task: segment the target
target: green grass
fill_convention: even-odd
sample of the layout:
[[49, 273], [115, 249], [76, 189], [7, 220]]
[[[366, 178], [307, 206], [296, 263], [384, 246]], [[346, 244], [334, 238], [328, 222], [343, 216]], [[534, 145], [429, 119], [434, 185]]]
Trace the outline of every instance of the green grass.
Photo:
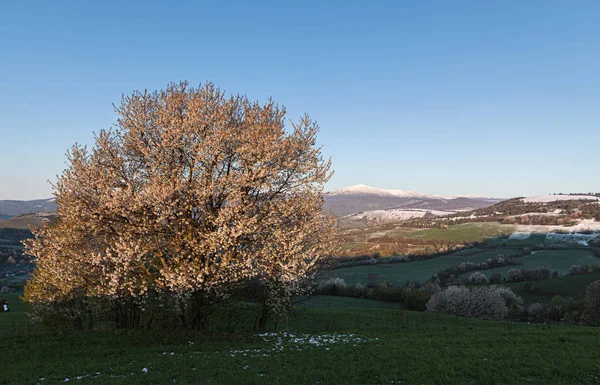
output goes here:
[[298, 306], [304, 307], [321, 308], [348, 308], [371, 309], [383, 308], [392, 309], [400, 309], [400, 304], [355, 298], [336, 296], [315, 295], [303, 300], [299, 301]]
[[540, 234], [532, 233], [531, 236], [525, 239], [509, 239], [508, 236], [504, 236], [487, 240], [486, 243], [490, 245], [501, 246], [503, 245], [508, 246], [519, 246], [523, 247], [528, 246], [543, 244], [547, 243], [546, 240], [546, 234]]
[[549, 302], [556, 294], [566, 298], [581, 299], [585, 296], [585, 291], [588, 285], [600, 279], [600, 274], [586, 274], [575, 276], [567, 276], [546, 280], [529, 282], [533, 285], [535, 291], [531, 292], [525, 290], [525, 286], [528, 282], [523, 282], [502, 284], [511, 288], [519, 295], [523, 297], [525, 303], [528, 304], [537, 302], [542, 303]]
[[[512, 265], [481, 271], [489, 277], [495, 273], [500, 273], [504, 276], [508, 270], [515, 268], [521, 269], [526, 268], [531, 269], [537, 266], [546, 266], [553, 270], [557, 270], [561, 273], [566, 273], [572, 265], [581, 265], [585, 264], [592, 265], [600, 265], [600, 259], [594, 255], [591, 250], [581, 249], [569, 249], [565, 250], [546, 250], [538, 251], [534, 254], [519, 258], [520, 265]], [[461, 275], [468, 277], [472, 272]]]
[[404, 286], [410, 279], [424, 281], [430, 279], [432, 275], [440, 271], [463, 262], [482, 262], [499, 254], [514, 255], [521, 249], [515, 248], [501, 248], [489, 250], [474, 248], [470, 248], [453, 254], [442, 256], [427, 260], [405, 263], [383, 264], [343, 268], [330, 271], [323, 275], [326, 277], [339, 277], [344, 279], [347, 284], [367, 284], [369, 273], [379, 273], [380, 280], [388, 281], [394, 284]]
[[[328, 339], [338, 338], [339, 342], [316, 345], [296, 343], [280, 334], [282, 349], [275, 349], [276, 343], [273, 339], [266, 341], [250, 333], [234, 334], [211, 334], [189, 331], [101, 330], [60, 335], [34, 330], [7, 331], [5, 325], [6, 317], [17, 319], [21, 317], [24, 306], [13, 304], [14, 313], [0, 313], [0, 345], [6, 357], [10, 359], [0, 372], [0, 384], [49, 384], [64, 383], [65, 379], [80, 384], [353, 384], [545, 384], [600, 383], [600, 330], [595, 328], [555, 326], [548, 329], [539, 325], [514, 324], [509, 328], [503, 323], [468, 320], [455, 317], [379, 308], [368, 308], [359, 300], [344, 302], [329, 302], [336, 307], [320, 306], [331, 299], [317, 298], [309, 300], [316, 306], [296, 309], [287, 322], [279, 323], [278, 330], [288, 329], [297, 335], [306, 333], [316, 339], [325, 333]], [[240, 312], [239, 317], [249, 317], [248, 313]]]
[[514, 226], [483, 222], [481, 223], [469, 223], [450, 226], [445, 229], [433, 228], [407, 233], [402, 233], [401, 236], [412, 238], [421, 238], [426, 240], [459, 241], [469, 242], [499, 237], [510, 234], [514, 231]]

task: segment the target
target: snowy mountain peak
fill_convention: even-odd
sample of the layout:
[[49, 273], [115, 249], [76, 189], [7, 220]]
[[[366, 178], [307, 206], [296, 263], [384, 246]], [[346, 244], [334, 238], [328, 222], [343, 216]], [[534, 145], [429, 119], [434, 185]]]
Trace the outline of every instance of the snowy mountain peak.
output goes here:
[[459, 198], [482, 199], [489, 199], [488, 197], [477, 195], [459, 195], [445, 196], [419, 193], [414, 191], [393, 189], [383, 189], [362, 184], [357, 184], [329, 192], [328, 195], [332, 196], [349, 195], [375, 195], [383, 197], [410, 198], [435, 199], [455, 199]]
[[376, 195], [388, 197], [409, 198], [436, 198], [433, 196], [419, 193], [412, 191], [401, 190], [391, 189], [383, 189], [361, 184], [346, 187], [330, 192], [329, 191], [329, 195]]

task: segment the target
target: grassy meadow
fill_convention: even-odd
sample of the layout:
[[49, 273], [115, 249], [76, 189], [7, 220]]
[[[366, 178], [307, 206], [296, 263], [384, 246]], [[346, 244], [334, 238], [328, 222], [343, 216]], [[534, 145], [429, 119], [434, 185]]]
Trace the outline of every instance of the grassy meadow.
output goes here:
[[[500, 273], [504, 276], [508, 270], [515, 268], [524, 269], [532, 269], [538, 266], [545, 266], [562, 274], [566, 273], [572, 265], [582, 265], [586, 264], [591, 266], [596, 265], [600, 265], [600, 259], [594, 255], [592, 251], [583, 249], [569, 249], [565, 250], [540, 250], [531, 255], [524, 256], [518, 259], [519, 265], [512, 265], [500, 267], [492, 269], [482, 270], [481, 273], [485, 274], [489, 277], [495, 273]], [[472, 272], [460, 275], [468, 277]]]
[[[556, 295], [577, 300], [583, 299], [585, 295], [585, 291], [588, 285], [596, 281], [600, 280], [600, 274], [596, 273], [592, 274], [588, 274], [572, 276], [565, 276], [546, 280], [511, 283], [504, 283], [503, 285], [511, 288], [514, 292], [523, 297], [525, 304], [537, 302], [541, 303], [548, 302]], [[532, 285], [532, 289], [527, 290], [525, 286]]]
[[502, 247], [489, 250], [491, 249], [472, 248], [427, 260], [415, 261], [407, 263], [400, 263], [380, 264], [352, 267], [342, 268], [330, 271], [323, 275], [326, 277], [336, 277], [343, 278], [347, 284], [361, 284], [366, 285], [368, 282], [368, 275], [372, 273], [378, 273], [380, 281], [383, 280], [391, 283], [395, 285], [405, 286], [409, 280], [416, 280], [425, 281], [429, 279], [436, 273], [447, 268], [460, 264], [462, 262], [471, 262], [478, 263], [497, 256], [499, 254], [504, 254], [507, 256], [515, 256], [522, 248], [514, 248]]
[[[7, 299], [11, 308], [11, 313], [0, 313], [0, 347], [11, 361], [0, 370], [0, 384], [55, 384], [69, 382], [84, 384], [465, 384], [600, 384], [600, 328], [567, 325], [483, 321], [438, 314], [408, 311], [396, 303], [332, 296], [313, 296], [297, 299], [289, 318], [268, 324], [269, 334], [258, 335], [252, 330], [259, 310], [251, 304], [240, 305], [220, 311], [207, 330], [118, 330], [100, 325], [94, 330], [62, 333], [31, 324], [27, 316], [27, 306], [19, 300], [20, 292], [0, 295]], [[412, 279], [425, 281], [435, 273], [463, 262], [482, 262], [499, 254], [516, 255], [523, 247], [544, 242], [543, 235], [534, 235], [528, 240], [510, 239], [495, 226], [470, 226], [458, 226], [450, 231], [433, 229], [416, 232], [412, 236], [431, 237], [439, 232], [458, 239], [470, 239], [462, 232], [476, 231], [473, 239], [496, 234], [484, 245], [423, 261], [351, 267], [328, 271], [323, 275], [342, 277], [348, 284], [367, 283], [368, 273], [379, 273], [379, 280], [402, 286]], [[599, 273], [529, 282], [504, 283], [524, 298], [525, 304], [549, 302], [555, 294], [581, 300], [588, 284], [600, 279]], [[564, 272], [573, 264], [598, 264], [599, 259], [588, 248], [572, 245], [566, 250], [544, 250], [518, 259], [521, 265], [482, 271], [489, 275], [496, 271], [542, 265]]]
[[402, 234], [406, 237], [415, 238], [421, 238], [427, 240], [457, 241], [468, 242], [496, 238], [509, 235], [514, 232], [514, 226], [495, 223], [483, 222], [478, 223], [469, 223], [450, 226], [443, 229], [437, 228], [433, 228], [417, 231]]
[[[0, 313], [0, 345], [10, 358], [10, 363], [0, 371], [0, 384], [53, 384], [71, 382], [82, 384], [335, 384], [545, 384], [600, 383], [600, 362], [595, 358], [600, 352], [600, 330], [593, 328], [553, 325], [549, 328], [543, 325], [514, 324], [469, 320], [456, 317], [398, 310], [389, 305], [366, 300], [344, 298], [312, 297], [296, 308], [287, 321], [271, 326], [275, 334], [257, 335], [249, 331], [230, 334], [191, 331], [101, 330], [64, 334], [58, 334], [27, 326], [24, 305], [17, 302], [15, 294], [11, 294], [12, 313]], [[236, 312], [241, 325], [253, 316], [247, 310]]]

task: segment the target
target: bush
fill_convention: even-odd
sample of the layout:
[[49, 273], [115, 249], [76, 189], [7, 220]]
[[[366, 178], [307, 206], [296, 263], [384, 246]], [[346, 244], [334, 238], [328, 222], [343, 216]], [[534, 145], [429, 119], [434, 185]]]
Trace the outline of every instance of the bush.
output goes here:
[[503, 298], [507, 307], [509, 312], [509, 316], [515, 316], [521, 314], [523, 310], [523, 299], [515, 294], [512, 289], [502, 286], [493, 286], [492, 288]]
[[547, 314], [550, 319], [557, 322], [561, 320], [566, 314], [568, 310], [568, 301], [563, 297], [559, 295], [555, 295], [550, 302], [547, 309]]
[[405, 263], [410, 261], [410, 258], [406, 256], [400, 256], [396, 255], [389, 258], [389, 262], [392, 263]]
[[430, 300], [432, 294], [430, 294], [424, 290], [412, 289], [404, 289], [405, 291], [404, 303], [407, 309], [411, 310], [420, 311], [426, 311], [427, 304]]
[[489, 283], [489, 279], [486, 275], [482, 273], [477, 271], [477, 272], [472, 273], [469, 278], [469, 283], [474, 284], [485, 284]]
[[526, 314], [529, 317], [534, 318], [539, 314], [542, 309], [542, 305], [539, 303], [532, 303], [527, 307]]
[[490, 277], [489, 281], [494, 284], [501, 283], [502, 281], [502, 274], [500, 273], [495, 273]]
[[552, 277], [552, 271], [550, 268], [543, 266], [536, 266], [535, 268], [531, 270], [531, 273], [532, 279], [537, 280], [541, 280], [548, 279]]
[[433, 280], [435, 281], [430, 281], [426, 282], [424, 286], [423, 285], [423, 290], [430, 294], [434, 294], [441, 291], [441, 288], [437, 280]]
[[344, 279], [337, 277], [318, 282], [317, 293], [324, 295], [338, 295], [340, 290], [346, 289], [348, 285], [346, 283]]
[[589, 266], [587, 265], [572, 265], [569, 269], [567, 273], [567, 275], [573, 276], [576, 275], [580, 275], [585, 274], [589, 272]]
[[501, 320], [512, 314], [514, 314], [521, 309], [522, 299], [514, 294], [511, 289], [503, 287], [494, 286], [488, 287], [479, 287], [472, 289], [464, 287], [451, 286], [445, 290], [432, 296], [425, 309], [431, 312], [447, 313], [465, 317], [492, 320]]
[[506, 273], [506, 277], [507, 281], [512, 282], [518, 282], [522, 280], [523, 280], [523, 275], [520, 269], [511, 269]]

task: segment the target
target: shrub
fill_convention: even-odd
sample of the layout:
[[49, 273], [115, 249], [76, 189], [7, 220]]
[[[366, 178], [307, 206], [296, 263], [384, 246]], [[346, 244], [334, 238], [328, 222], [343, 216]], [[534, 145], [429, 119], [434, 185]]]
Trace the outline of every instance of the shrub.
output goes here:
[[432, 295], [424, 290], [412, 289], [405, 288], [404, 303], [407, 309], [411, 310], [420, 311], [425, 311], [428, 303]]
[[349, 296], [359, 298], [365, 298], [368, 292], [368, 288], [364, 285], [360, 284], [356, 284], [348, 287], [346, 291], [349, 291]]
[[410, 261], [410, 258], [406, 256], [396, 256], [398, 255], [390, 257], [389, 262], [392, 263], [405, 263]]
[[337, 295], [340, 289], [344, 289], [348, 286], [344, 279], [337, 277], [318, 282], [317, 293], [324, 295]]
[[430, 294], [434, 294], [441, 291], [441, 289], [439, 283], [436, 281], [427, 281], [423, 287], [423, 289], [424, 291]]
[[522, 303], [522, 299], [514, 294], [511, 289], [503, 287], [494, 286], [488, 287], [479, 287], [472, 289], [464, 287], [451, 286], [445, 290], [432, 296], [426, 307], [427, 311], [453, 314], [459, 316], [492, 320], [501, 320], [514, 313], [519, 310]]
[[560, 321], [568, 311], [568, 301], [560, 295], [555, 295], [552, 299], [549, 304], [547, 310], [547, 314], [551, 320], [556, 321]]
[[542, 309], [542, 305], [539, 303], [533, 303], [528, 306], [526, 311], [526, 315], [532, 318], [534, 318], [539, 314]]
[[469, 283], [474, 284], [485, 284], [489, 283], [489, 279], [486, 275], [482, 273], [477, 271], [477, 272], [472, 273], [469, 278]]
[[509, 316], [514, 316], [522, 313], [523, 309], [523, 299], [515, 294], [512, 289], [502, 286], [492, 286], [491, 289], [498, 293], [504, 300], [509, 312]]
[[571, 276], [576, 275], [580, 275], [585, 274], [589, 272], [589, 266], [587, 265], [572, 265], [566, 274]]
[[494, 284], [501, 283], [502, 281], [502, 277], [501, 273], [495, 273], [490, 277], [489, 281]]
[[507, 281], [512, 282], [517, 282], [523, 280], [523, 275], [520, 269], [510, 269], [506, 274]]

